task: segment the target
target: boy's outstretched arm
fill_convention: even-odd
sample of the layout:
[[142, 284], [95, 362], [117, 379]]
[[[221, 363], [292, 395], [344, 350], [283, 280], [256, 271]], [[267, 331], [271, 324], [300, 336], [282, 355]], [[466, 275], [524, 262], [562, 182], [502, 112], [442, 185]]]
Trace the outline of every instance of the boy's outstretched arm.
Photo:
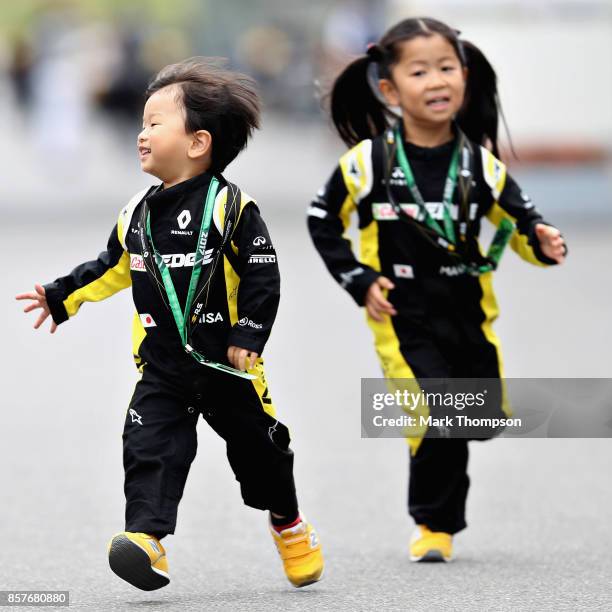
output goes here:
[[100, 253], [97, 259], [79, 265], [69, 274], [43, 286], [36, 285], [34, 293], [26, 293], [15, 296], [21, 300], [28, 299], [34, 301], [23, 310], [27, 312], [39, 308], [44, 309], [34, 327], [38, 328], [50, 314], [53, 320], [51, 330], [52, 334], [58, 325], [77, 313], [82, 303], [100, 301], [131, 285], [129, 254], [124, 250], [118, 233], [121, 229], [116, 225], [109, 238], [106, 251]]
[[[31, 300], [32, 303], [28, 304], [24, 309], [24, 312], [27, 313], [39, 308], [43, 309], [34, 325], [34, 329], [38, 329], [51, 313], [47, 302], [45, 288], [39, 284], [35, 284], [35, 291], [27, 293], [19, 294], [16, 297], [17, 300]], [[57, 325], [52, 319], [50, 329], [50, 333], [56, 333]]]
[[280, 296], [280, 277], [276, 253], [265, 224], [255, 203], [250, 201], [241, 212], [231, 246], [234, 255], [233, 259], [240, 278], [237, 294], [234, 299], [230, 295], [230, 310], [234, 305], [237, 322], [233, 326], [228, 339], [228, 360], [239, 369], [245, 369], [247, 361], [252, 368], [256, 359], [261, 354], [268, 339], [277, 313]]

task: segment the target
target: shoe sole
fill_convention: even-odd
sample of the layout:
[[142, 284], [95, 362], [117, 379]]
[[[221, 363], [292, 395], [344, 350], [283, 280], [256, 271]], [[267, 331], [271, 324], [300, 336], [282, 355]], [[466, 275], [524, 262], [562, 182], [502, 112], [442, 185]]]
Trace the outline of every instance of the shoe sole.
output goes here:
[[424, 554], [426, 555], [418, 556], [410, 556], [410, 560], [413, 562], [438, 563], [443, 563], [450, 562], [453, 558], [448, 558], [443, 555], [439, 550], [431, 550]]
[[292, 585], [296, 588], [300, 588], [308, 586], [318, 582], [323, 578], [323, 571], [320, 571], [322, 572], [318, 575], [319, 576], [306, 578], [305, 581], [298, 583], [300, 584], [295, 584], [294, 582], [290, 581]]
[[112, 571], [118, 576], [135, 587], [145, 591], [152, 591], [166, 586], [170, 581], [169, 577], [163, 572], [152, 567], [150, 558], [147, 553], [127, 537], [123, 535], [113, 537], [109, 552], [109, 564]]

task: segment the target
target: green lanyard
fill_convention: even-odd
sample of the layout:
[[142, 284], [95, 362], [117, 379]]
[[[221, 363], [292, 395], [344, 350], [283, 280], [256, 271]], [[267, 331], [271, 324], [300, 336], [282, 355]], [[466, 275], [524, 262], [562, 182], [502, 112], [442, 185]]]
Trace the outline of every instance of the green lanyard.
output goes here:
[[423, 215], [425, 225], [436, 232], [443, 240], [441, 244], [453, 252], [456, 242], [453, 221], [450, 212], [450, 207], [457, 182], [459, 159], [459, 145], [454, 149], [445, 185], [443, 197], [443, 216], [444, 230], [427, 210], [425, 202], [418, 188], [404, 148], [403, 141], [400, 131], [396, 128], [395, 135], [397, 150], [397, 159], [404, 174], [407, 186], [413, 198]]
[[151, 229], [150, 212], [147, 212], [146, 223], [146, 233], [151, 246], [156, 264], [160, 272], [167, 295], [170, 307], [185, 351], [201, 364], [244, 378], [252, 380], [255, 376], [220, 363], [208, 360], [189, 344], [189, 316], [205, 258], [206, 248], [219, 181], [213, 177], [207, 192], [191, 277], [184, 309], [181, 309], [179, 301], [170, 272], [163, 258], [154, 246]]
[[488, 263], [472, 268], [471, 273], [476, 276], [488, 272], [496, 270], [498, 266], [504, 251], [516, 228], [515, 224], [508, 219], [503, 218], [500, 223], [489, 247], [486, 257]]
[[[456, 241], [454, 227], [450, 212], [450, 208], [457, 183], [460, 152], [460, 144], [458, 143], [452, 156], [443, 194], [443, 212], [444, 230], [431, 216], [427, 210], [424, 200], [417, 186], [416, 181], [405, 152], [401, 133], [398, 126], [394, 133], [398, 161], [406, 179], [406, 184], [416, 204], [422, 212], [425, 225], [437, 233], [439, 243], [450, 251], [454, 251], [456, 247]], [[482, 265], [468, 264], [467, 269], [470, 274], [477, 276], [495, 270], [512, 235], [515, 230], [515, 225], [509, 219], [502, 219], [494, 236], [486, 256], [487, 263]], [[467, 220], [461, 229], [461, 236], [464, 241], [467, 228]]]

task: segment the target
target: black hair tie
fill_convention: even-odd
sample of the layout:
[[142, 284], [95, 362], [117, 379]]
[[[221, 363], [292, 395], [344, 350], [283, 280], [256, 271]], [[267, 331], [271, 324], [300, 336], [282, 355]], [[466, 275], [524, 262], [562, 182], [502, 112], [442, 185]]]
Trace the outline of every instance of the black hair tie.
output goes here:
[[377, 43], [368, 43], [367, 48], [366, 55], [373, 61], [379, 63], [383, 61], [384, 57], [384, 50], [382, 46]]
[[467, 56], [463, 42], [464, 41], [460, 38], [461, 34], [461, 30], [454, 30], [457, 47], [457, 51], [461, 62], [464, 67], [467, 66]]

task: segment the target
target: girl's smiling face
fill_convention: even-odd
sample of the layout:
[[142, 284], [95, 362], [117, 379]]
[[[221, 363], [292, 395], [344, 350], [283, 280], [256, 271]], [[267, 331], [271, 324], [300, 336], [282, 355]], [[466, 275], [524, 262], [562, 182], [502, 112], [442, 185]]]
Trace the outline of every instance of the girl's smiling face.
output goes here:
[[467, 70], [462, 65], [452, 44], [444, 37], [439, 34], [433, 34], [428, 36], [420, 35], [399, 45], [399, 60], [390, 67], [391, 79], [381, 79], [378, 85], [389, 105], [401, 107], [405, 124], [418, 124], [422, 126], [440, 126], [451, 121], [463, 104], [467, 74]]

